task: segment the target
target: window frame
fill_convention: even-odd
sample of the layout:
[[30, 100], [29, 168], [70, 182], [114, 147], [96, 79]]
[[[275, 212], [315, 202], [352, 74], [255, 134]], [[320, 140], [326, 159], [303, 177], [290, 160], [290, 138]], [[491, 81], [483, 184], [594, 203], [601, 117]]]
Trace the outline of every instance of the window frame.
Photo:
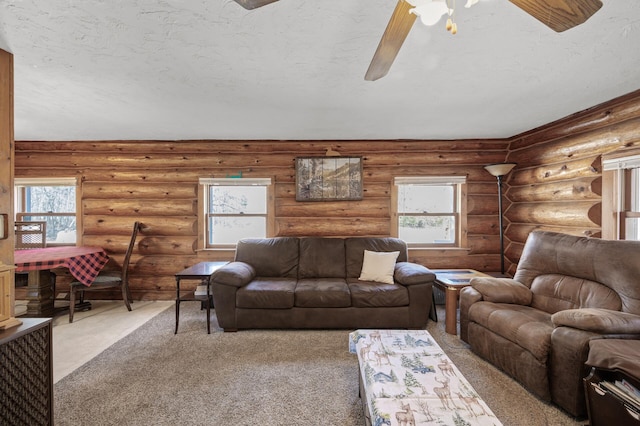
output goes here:
[[[274, 223], [273, 186], [274, 179], [269, 177], [267, 178], [255, 178], [199, 178], [199, 183], [198, 200], [201, 206], [198, 210], [199, 214], [198, 244], [201, 250], [235, 250], [236, 243], [231, 244], [211, 243], [208, 241], [209, 231], [209, 217], [228, 217], [232, 216], [253, 217], [265, 217], [266, 238], [273, 236], [275, 227]], [[266, 187], [265, 214], [257, 214], [217, 215], [209, 212], [209, 188], [212, 186], [227, 186], [231, 187], [262, 186]], [[255, 238], [261, 238], [259, 235]]]
[[640, 149], [632, 149], [613, 152], [602, 156], [602, 162], [603, 169], [602, 176], [602, 239], [622, 240], [626, 239], [626, 219], [632, 218], [636, 219], [640, 218]]
[[[23, 178], [15, 177], [13, 185], [14, 189], [14, 221], [24, 221], [24, 217], [34, 216], [43, 217], [69, 217], [73, 214], [76, 225], [76, 237], [74, 243], [64, 243], [46, 242], [46, 247], [69, 246], [74, 246], [78, 245], [81, 237], [81, 193], [79, 181], [76, 177], [36, 178]], [[39, 187], [71, 186], [75, 188], [75, 212], [25, 212], [25, 187]]]
[[448, 243], [406, 242], [409, 249], [464, 249], [467, 245], [467, 176], [451, 175], [449, 176], [398, 176], [393, 178], [391, 202], [392, 206], [391, 236], [399, 238], [399, 222], [401, 217], [406, 215], [399, 212], [399, 186], [404, 185], [453, 186], [454, 188], [453, 201], [454, 213], [429, 213], [409, 214], [413, 216], [450, 216], [454, 217], [455, 223], [454, 242]]

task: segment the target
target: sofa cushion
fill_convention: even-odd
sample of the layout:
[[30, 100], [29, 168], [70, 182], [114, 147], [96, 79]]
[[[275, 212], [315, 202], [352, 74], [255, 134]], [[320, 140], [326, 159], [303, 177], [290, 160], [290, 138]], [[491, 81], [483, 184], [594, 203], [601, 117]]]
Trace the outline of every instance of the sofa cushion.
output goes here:
[[[351, 304], [355, 307], [390, 307], [405, 306], [409, 305], [409, 297], [407, 288], [398, 284], [389, 284], [370, 281], [362, 281], [353, 279], [346, 279], [351, 293]], [[428, 309], [428, 306], [424, 309]]]
[[299, 243], [298, 238], [290, 237], [279, 237], [275, 238], [266, 238], [242, 239], [237, 243], [235, 256], [234, 260], [250, 264], [254, 269], [257, 276], [264, 277], [276, 277], [297, 278], [299, 257]]
[[295, 289], [295, 306], [308, 308], [331, 307], [338, 308], [351, 306], [351, 297], [349, 289], [344, 278], [311, 278], [307, 279], [299, 279]]
[[300, 248], [298, 278], [344, 278], [346, 273], [345, 264], [345, 248], [344, 239], [338, 238], [307, 237], [299, 239], [299, 250]]
[[290, 278], [266, 277], [257, 277], [250, 284], [238, 289], [236, 296], [236, 306], [239, 308], [272, 309], [286, 309], [294, 307], [294, 293], [297, 280]]
[[586, 308], [598, 308], [614, 310], [621, 310], [621, 298], [610, 288], [597, 282], [570, 276], [558, 274], [542, 274], [532, 280], [531, 289], [533, 294], [532, 307], [542, 310], [551, 314], [569, 309]]
[[345, 239], [346, 274], [347, 278], [355, 278], [359, 277], [361, 273], [365, 250], [377, 252], [388, 252], [399, 251], [397, 262], [408, 262], [408, 255], [407, 246], [404, 241], [396, 238], [354, 237]]
[[527, 306], [511, 304], [503, 304], [483, 301], [475, 303], [469, 308], [468, 315], [470, 320], [525, 349], [541, 362], [546, 360], [549, 352], [552, 331], [554, 327], [551, 321], [551, 315], [543, 311]]
[[364, 253], [362, 270], [358, 279], [365, 281], [372, 281], [390, 284], [393, 284], [394, 280], [394, 272], [395, 266], [399, 253], [398, 251], [392, 252], [376, 252], [365, 250]]

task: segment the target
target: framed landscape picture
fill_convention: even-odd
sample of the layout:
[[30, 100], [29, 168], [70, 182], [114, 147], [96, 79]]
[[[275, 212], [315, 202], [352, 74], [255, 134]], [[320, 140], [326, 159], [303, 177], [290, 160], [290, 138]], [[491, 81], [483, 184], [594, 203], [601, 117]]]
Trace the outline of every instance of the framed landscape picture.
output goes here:
[[296, 201], [325, 201], [348, 200], [361, 200], [363, 195], [362, 182], [362, 157], [300, 157], [296, 158]]

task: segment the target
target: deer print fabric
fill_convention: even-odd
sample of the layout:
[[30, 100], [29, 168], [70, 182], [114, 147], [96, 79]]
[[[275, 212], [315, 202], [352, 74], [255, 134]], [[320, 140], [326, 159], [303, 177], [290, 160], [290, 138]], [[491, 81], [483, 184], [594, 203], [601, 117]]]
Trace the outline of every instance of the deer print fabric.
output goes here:
[[497, 426], [502, 424], [426, 330], [357, 330], [349, 335], [349, 351], [358, 355], [361, 378], [364, 385], [366, 401], [373, 426], [410, 426], [439, 424], [454, 425], [478, 425]]

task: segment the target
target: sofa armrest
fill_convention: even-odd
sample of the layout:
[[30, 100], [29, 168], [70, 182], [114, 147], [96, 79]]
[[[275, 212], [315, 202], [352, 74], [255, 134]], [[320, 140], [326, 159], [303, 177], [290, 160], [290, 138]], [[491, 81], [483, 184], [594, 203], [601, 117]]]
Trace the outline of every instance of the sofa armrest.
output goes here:
[[564, 326], [591, 332], [603, 334], [640, 334], [640, 315], [605, 309], [589, 308], [583, 308], [579, 309], [572, 309], [560, 311], [551, 316], [551, 320], [555, 327], [559, 327]]
[[530, 289], [521, 283], [512, 279], [506, 278], [481, 277], [471, 278], [470, 286], [482, 295], [482, 299], [489, 302], [514, 304], [523, 305], [529, 305], [532, 300], [532, 293]]
[[394, 268], [394, 280], [399, 283], [406, 286], [433, 282], [436, 277], [435, 273], [424, 266], [416, 263], [408, 262], [397, 262]]
[[244, 262], [235, 261], [228, 264], [217, 270], [212, 274], [211, 279], [212, 283], [220, 284], [237, 287], [242, 287], [246, 285], [254, 279], [256, 275], [255, 269], [250, 265]]

